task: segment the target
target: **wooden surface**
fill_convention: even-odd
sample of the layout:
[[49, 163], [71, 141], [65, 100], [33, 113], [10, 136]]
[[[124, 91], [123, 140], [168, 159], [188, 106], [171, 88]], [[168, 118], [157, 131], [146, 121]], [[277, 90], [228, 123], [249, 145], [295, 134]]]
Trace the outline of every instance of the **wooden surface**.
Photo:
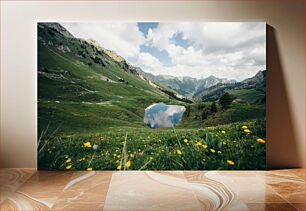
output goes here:
[[127, 171], [123, 172], [101, 171], [38, 171], [31, 169], [1, 169], [0, 175], [1, 187], [1, 210], [278, 210], [305, 210], [305, 169], [295, 169], [264, 171]]

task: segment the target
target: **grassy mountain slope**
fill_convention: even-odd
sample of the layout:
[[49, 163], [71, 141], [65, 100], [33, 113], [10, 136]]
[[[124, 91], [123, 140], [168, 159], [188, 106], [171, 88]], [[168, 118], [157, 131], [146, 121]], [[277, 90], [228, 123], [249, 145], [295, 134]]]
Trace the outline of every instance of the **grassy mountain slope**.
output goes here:
[[82, 132], [89, 129], [93, 130], [115, 126], [125, 125], [134, 126], [132, 125], [142, 126], [144, 108], [154, 102], [161, 101], [166, 102], [170, 101], [168, 96], [142, 79], [135, 73], [130, 72], [125, 69], [115, 60], [93, 45], [83, 40], [68, 36], [47, 24], [39, 24], [38, 29], [38, 82], [39, 132], [46, 128], [49, 123], [51, 128], [60, 126], [60, 131]]
[[259, 89], [251, 88], [249, 89], [232, 89], [226, 90], [228, 93], [236, 97], [237, 99], [248, 102], [255, 102], [259, 100], [263, 100], [265, 97], [265, 92]]

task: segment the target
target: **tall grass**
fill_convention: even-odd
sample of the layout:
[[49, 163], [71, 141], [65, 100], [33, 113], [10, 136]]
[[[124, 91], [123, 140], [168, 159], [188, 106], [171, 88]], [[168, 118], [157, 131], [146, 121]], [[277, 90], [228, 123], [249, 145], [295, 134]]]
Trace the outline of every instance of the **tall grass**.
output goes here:
[[[265, 140], [265, 119], [234, 123], [216, 127], [193, 129], [177, 129], [173, 128], [161, 129], [137, 128], [128, 127], [120, 128], [112, 128], [106, 131], [89, 135], [63, 136], [53, 136], [48, 138], [48, 143], [42, 150], [39, 157], [39, 169], [61, 169], [65, 170], [68, 164], [72, 166], [70, 170], [86, 170], [89, 166], [96, 170], [118, 170], [118, 166], [121, 166], [120, 170], [184, 170], [215, 169], [265, 169], [265, 143], [256, 142], [258, 138]], [[91, 148], [84, 147], [84, 142], [90, 142], [92, 146], [97, 144], [99, 147], [96, 151]], [[251, 132], [247, 134], [242, 128], [245, 124]], [[131, 164], [130, 168], [125, 165], [129, 160]], [[233, 165], [228, 164], [227, 160], [234, 161]], [[66, 163], [66, 159], [71, 159], [72, 162]], [[177, 153], [179, 149], [181, 153]]]

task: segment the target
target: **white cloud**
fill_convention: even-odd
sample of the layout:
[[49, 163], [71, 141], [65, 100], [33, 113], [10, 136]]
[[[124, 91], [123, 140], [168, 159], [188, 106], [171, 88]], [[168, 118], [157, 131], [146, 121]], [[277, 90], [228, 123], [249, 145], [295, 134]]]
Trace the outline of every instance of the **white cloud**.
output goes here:
[[99, 42], [101, 46], [107, 49], [116, 51], [120, 55], [126, 58], [130, 57], [134, 57], [138, 55], [140, 51], [140, 45], [145, 42], [145, 38], [142, 32], [138, 31], [137, 23], [61, 23], [64, 27], [68, 29], [75, 37], [87, 39], [93, 39]]
[[[153, 29], [149, 29], [146, 38], [139, 30], [136, 23], [60, 23], [65, 27], [74, 35], [78, 37], [87, 39], [92, 38], [96, 40], [105, 48], [116, 51], [117, 53], [133, 63], [134, 65], [139, 66], [145, 71], [150, 72], [156, 75], [160, 74], [178, 76], [189, 76], [199, 78], [204, 78], [213, 75], [220, 78], [234, 79], [239, 81], [254, 75], [260, 70], [266, 69], [266, 38], [265, 23], [229, 23], [225, 22], [221, 23], [214, 22], [210, 23], [186, 23], [159, 23], [157, 27]], [[143, 52], [139, 49], [141, 45], [145, 45], [167, 52], [170, 59], [167, 66], [150, 52]], [[174, 37], [180, 33], [182, 39], [192, 44], [188, 46], [175, 42]]]
[[192, 46], [188, 47], [187, 49], [180, 46], [175, 45], [173, 44], [169, 44], [167, 48], [168, 55], [171, 57], [173, 63], [175, 64], [179, 64], [189, 66], [195, 66], [204, 64], [206, 62], [204, 58], [202, 57], [204, 56], [202, 50], [197, 50]]
[[148, 53], [140, 53], [136, 62], [136, 65], [141, 67], [144, 70], [148, 72], [152, 73], [156, 75], [157, 74], [164, 74], [165, 72], [163, 71], [165, 68], [163, 64], [155, 57]]
[[[165, 67], [155, 73], [162, 72], [170, 75], [189, 76], [201, 78], [213, 75], [219, 77], [240, 80], [251, 76], [260, 70], [266, 69], [266, 38], [265, 23], [225, 23], [160, 23], [157, 28], [149, 31], [146, 44], [161, 50], [165, 50], [168, 54], [173, 64], [172, 68]], [[180, 46], [179, 43], [173, 43], [173, 37], [179, 33], [182, 34], [182, 38], [191, 42], [193, 45], [186, 48]]]
[[211, 54], [206, 56], [201, 57], [198, 51], [188, 50], [181, 50], [186, 53], [179, 54], [175, 57], [175, 61], [179, 61], [174, 65], [169, 67], [164, 65], [155, 57], [148, 53], [140, 53], [137, 61], [135, 65], [141, 67], [144, 71], [149, 72], [155, 75], [163, 75], [184, 76], [188, 76], [198, 78], [205, 78], [209, 76], [213, 75], [219, 78], [223, 78], [234, 79], [239, 81], [252, 76], [256, 74], [260, 70], [265, 69], [265, 65], [256, 65], [254, 59], [247, 59], [243, 58], [243, 54], [241, 52], [222, 54], [224, 55], [215, 55]]

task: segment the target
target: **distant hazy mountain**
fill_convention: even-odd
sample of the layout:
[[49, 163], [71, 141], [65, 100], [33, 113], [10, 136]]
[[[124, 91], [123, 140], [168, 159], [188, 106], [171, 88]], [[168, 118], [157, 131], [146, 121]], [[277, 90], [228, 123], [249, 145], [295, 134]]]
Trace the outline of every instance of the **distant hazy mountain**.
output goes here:
[[193, 98], [201, 98], [204, 100], [213, 99], [217, 99], [225, 92], [229, 92], [235, 90], [239, 90], [244, 89], [248, 90], [252, 89], [256, 89], [257, 91], [265, 93], [266, 75], [266, 70], [262, 70], [264, 71], [258, 71], [255, 76], [252, 77], [244, 80], [242, 82], [228, 83], [219, 83], [217, 84], [204, 89], [199, 89], [193, 96]]
[[236, 83], [236, 81], [234, 80], [230, 80], [223, 78], [221, 79], [214, 76], [210, 76], [206, 78], [202, 79], [198, 79], [190, 77], [177, 77], [166, 75], [155, 75], [148, 73], [142, 72], [143, 76], [152, 81], [162, 86], [170, 88], [174, 90], [180, 94], [187, 97], [192, 98], [197, 93], [199, 93], [203, 91], [208, 88], [209, 88], [218, 84], [227, 84]]
[[243, 82], [238, 82], [234, 80], [229, 80], [225, 78], [218, 78], [214, 76], [210, 76], [206, 78], [202, 79], [198, 79], [190, 77], [177, 77], [166, 75], [155, 75], [141, 71], [139, 73], [149, 80], [150, 80], [160, 85], [171, 89], [182, 95], [191, 99], [195, 99], [199, 97], [204, 97], [206, 100], [208, 97], [215, 96], [215, 93], [218, 93], [218, 96], [223, 93], [223, 91], [229, 88], [231, 89], [236, 87], [243, 88], [249, 88], [261, 86], [265, 85], [266, 75], [266, 70], [262, 71], [258, 71], [255, 76], [249, 78], [242, 81]]

